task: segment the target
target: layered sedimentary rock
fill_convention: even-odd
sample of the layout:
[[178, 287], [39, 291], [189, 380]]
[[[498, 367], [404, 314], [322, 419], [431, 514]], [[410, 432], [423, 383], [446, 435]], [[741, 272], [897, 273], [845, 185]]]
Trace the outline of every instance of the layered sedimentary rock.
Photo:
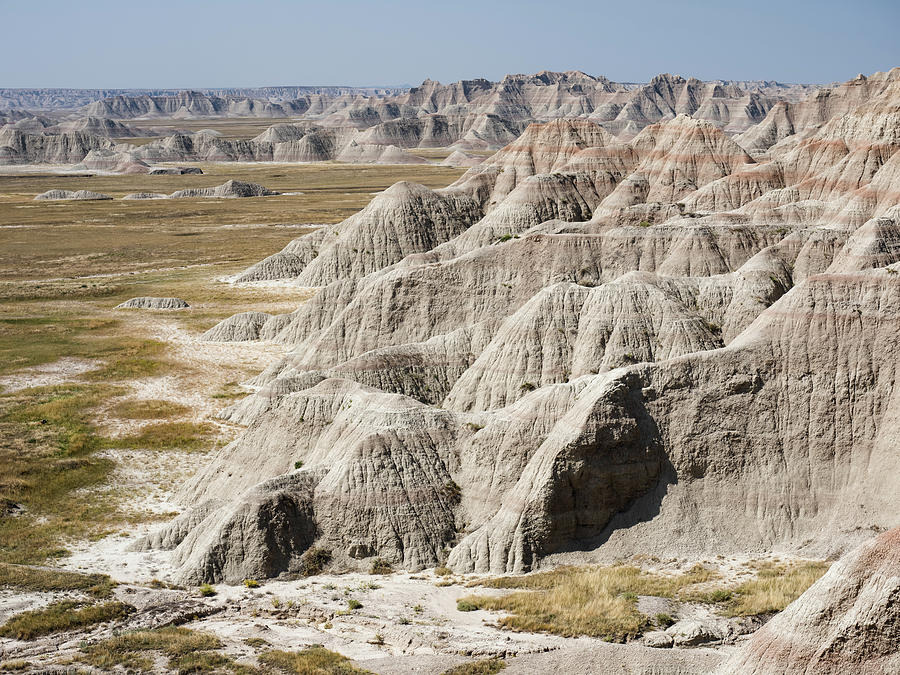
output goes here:
[[721, 674], [772, 675], [784, 673], [796, 673], [880, 675], [900, 671], [900, 557], [900, 529], [895, 529], [875, 537], [841, 559], [815, 584], [785, 610], [760, 629], [743, 648], [716, 671]]
[[261, 185], [232, 179], [218, 186], [207, 188], [191, 188], [177, 191], [169, 195], [169, 199], [186, 198], [241, 198], [280, 195], [280, 193], [268, 189]]
[[715, 124], [683, 115], [648, 125], [627, 142], [587, 119], [534, 124], [516, 141], [442, 191], [399, 183], [345, 222], [305, 235], [237, 277], [243, 282], [277, 279], [318, 289], [311, 299], [286, 315], [237, 315], [210, 330], [208, 338], [274, 340], [289, 350], [252, 381], [260, 389], [223, 414], [249, 427], [180, 493], [184, 505], [215, 503], [158, 535], [174, 548], [184, 581], [228, 580], [295, 569], [310, 542], [328, 548], [339, 565], [360, 565], [349, 552], [369, 552], [411, 569], [443, 562], [460, 571], [516, 572], [531, 569], [558, 551], [597, 550], [597, 555], [699, 555], [778, 550], [835, 555], [876, 529], [900, 525], [895, 499], [900, 465], [900, 397], [895, 356], [900, 346], [900, 140], [897, 135], [897, 76], [877, 96], [755, 159]]
[[34, 199], [37, 200], [107, 200], [113, 199], [109, 196], [104, 194], [86, 190], [71, 191], [59, 189], [53, 189], [37, 195]]
[[144, 296], [129, 299], [129, 300], [116, 306], [116, 309], [155, 309], [172, 310], [189, 308], [189, 304], [182, 299], [173, 297], [158, 297]]

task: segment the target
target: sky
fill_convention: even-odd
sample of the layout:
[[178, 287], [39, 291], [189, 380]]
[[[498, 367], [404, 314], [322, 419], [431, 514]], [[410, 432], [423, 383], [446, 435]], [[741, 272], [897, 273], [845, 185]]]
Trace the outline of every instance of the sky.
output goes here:
[[791, 82], [829, 83], [900, 66], [900, 0], [719, 0], [622, 0], [618, 2], [570, 0], [476, 0], [287, 1], [127, 0], [0, 0], [0, 87], [145, 88], [199, 88], [289, 85], [341, 85], [356, 86], [417, 84], [427, 78], [444, 82], [481, 77], [496, 80], [508, 73], [531, 73], [543, 70], [578, 70], [624, 82], [645, 82], [661, 71], [704, 79], [764, 79]]

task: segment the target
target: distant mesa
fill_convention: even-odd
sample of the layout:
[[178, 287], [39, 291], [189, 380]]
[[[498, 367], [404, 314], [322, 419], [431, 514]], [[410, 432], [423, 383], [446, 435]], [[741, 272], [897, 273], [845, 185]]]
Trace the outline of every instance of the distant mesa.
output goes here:
[[153, 176], [160, 175], [200, 175], [204, 173], [199, 167], [156, 167], [151, 169], [148, 173]]
[[36, 196], [35, 200], [110, 200], [113, 198], [105, 194], [84, 190], [72, 191], [57, 189], [52, 189]]
[[225, 183], [216, 187], [183, 189], [170, 194], [142, 192], [127, 194], [121, 199], [126, 200], [169, 199], [194, 198], [243, 198], [280, 195], [277, 191], [270, 190], [258, 184], [234, 180], [230, 180]]
[[133, 298], [116, 306], [116, 309], [143, 309], [166, 310], [174, 310], [185, 309], [190, 307], [188, 303], [182, 299], [174, 297], [154, 297], [147, 296]]
[[207, 188], [193, 188], [177, 191], [171, 194], [168, 198], [241, 198], [267, 196], [273, 196], [281, 193], [270, 190], [258, 184], [234, 180], [230, 180], [219, 186]]

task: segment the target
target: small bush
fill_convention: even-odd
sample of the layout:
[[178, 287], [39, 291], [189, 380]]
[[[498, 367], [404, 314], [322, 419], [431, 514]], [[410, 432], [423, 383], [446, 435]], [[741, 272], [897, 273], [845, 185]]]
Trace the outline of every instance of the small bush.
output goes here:
[[350, 598], [347, 602], [348, 608], [350, 610], [357, 610], [363, 607], [362, 603], [354, 598]]
[[373, 575], [382, 575], [391, 574], [393, 571], [391, 564], [387, 561], [381, 558], [377, 558], [372, 561], [370, 568], [369, 573]]
[[294, 470], [302, 468], [303, 464], [304, 464], [303, 461], [299, 460], [294, 462]]
[[654, 618], [657, 625], [663, 628], [667, 628], [675, 623], [676, 621], [671, 615], [664, 613], [657, 613]]
[[439, 566], [434, 569], [435, 576], [448, 576], [452, 574], [452, 570], [445, 566]]
[[218, 593], [213, 586], [209, 584], [202, 584], [198, 589], [199, 594], [203, 597], [209, 597], [214, 596]]
[[469, 599], [460, 599], [457, 603], [457, 607], [458, 611], [465, 612], [475, 611], [479, 609], [479, 605]]
[[330, 562], [332, 558], [331, 552], [325, 549], [316, 547], [312, 547], [305, 552], [301, 558], [300, 563], [300, 574], [303, 576], [313, 576], [321, 573]]
[[531, 382], [525, 381], [520, 384], [520, 390], [525, 392], [529, 392], [534, 390], [537, 388], [535, 384]]
[[243, 584], [245, 587], [250, 589], [257, 588], [260, 586], [259, 582], [253, 579], [244, 579]]
[[267, 640], [259, 637], [251, 637], [244, 640], [244, 644], [256, 648], [261, 648], [270, 644]]

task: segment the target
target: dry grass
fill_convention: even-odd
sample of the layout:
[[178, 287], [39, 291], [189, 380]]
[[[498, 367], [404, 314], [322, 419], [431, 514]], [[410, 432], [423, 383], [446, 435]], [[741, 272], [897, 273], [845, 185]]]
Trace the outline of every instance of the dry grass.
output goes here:
[[[0, 175], [0, 279], [41, 279], [88, 275], [100, 270], [109, 273], [232, 261], [237, 257], [256, 261], [280, 248], [299, 233], [296, 224], [338, 222], [363, 208], [376, 193], [399, 181], [408, 180], [442, 188], [462, 174], [463, 170], [432, 166], [398, 166], [235, 164], [199, 164], [205, 175], [161, 176], [136, 175], [66, 176], [47, 174]], [[143, 191], [169, 193], [179, 189], [216, 186], [231, 178], [259, 183], [280, 192], [303, 193], [260, 198], [236, 199], [193, 199], [120, 201], [125, 194]], [[117, 199], [99, 202], [34, 202], [35, 195], [53, 188], [99, 191]], [[233, 239], [243, 239], [247, 250], [241, 251], [234, 246]], [[87, 290], [101, 280], [84, 280]]]
[[259, 657], [260, 663], [281, 672], [296, 675], [361, 675], [370, 672], [354, 667], [347, 658], [337, 653], [321, 647], [312, 647], [299, 652], [289, 652], [278, 650], [268, 651]]
[[110, 414], [120, 419], [139, 420], [147, 420], [166, 419], [183, 416], [190, 412], [190, 408], [181, 404], [166, 400], [122, 400], [109, 410]]
[[118, 636], [82, 647], [82, 652], [77, 660], [105, 671], [120, 667], [130, 671], [148, 672], [153, 669], [154, 661], [160, 656], [168, 657], [167, 670], [181, 673], [212, 672], [255, 673], [256, 669], [236, 662], [231, 657], [214, 652], [222, 647], [221, 641], [215, 636], [182, 628], [170, 627], [154, 630], [139, 631]]
[[499, 672], [505, 668], [506, 664], [503, 660], [497, 659], [487, 659], [478, 661], [462, 664], [443, 672], [442, 675], [493, 675]]
[[41, 636], [84, 628], [126, 617], [134, 611], [134, 607], [118, 602], [111, 602], [86, 606], [72, 601], [62, 601], [38, 610], [24, 612], [11, 617], [0, 629], [0, 636], [21, 640], [31, 640]]
[[471, 596], [459, 601], [478, 608], [506, 612], [510, 615], [500, 619], [499, 624], [508, 629], [552, 633], [567, 636], [589, 635], [611, 641], [620, 641], [638, 636], [648, 624], [648, 619], [636, 610], [637, 595], [672, 597], [684, 588], [713, 579], [717, 573], [698, 565], [685, 573], [671, 576], [644, 572], [634, 566], [623, 566], [588, 568], [565, 568], [519, 577], [503, 577], [485, 582], [487, 587], [526, 590], [499, 597]]
[[98, 598], [108, 598], [116, 584], [107, 575], [99, 574], [82, 574], [73, 572], [0, 563], [0, 587], [41, 592], [68, 591], [80, 591]]
[[804, 562], [794, 564], [766, 565], [757, 572], [757, 577], [733, 589], [733, 595], [726, 612], [733, 616], [742, 616], [763, 614], [781, 611], [801, 595], [828, 570], [830, 564], [823, 562]]
[[[149, 334], [148, 313], [115, 311], [115, 305], [136, 295], [181, 296], [191, 304], [190, 310], [157, 314], [190, 334], [205, 330], [225, 316], [251, 308], [272, 312], [290, 312], [309, 297], [309, 292], [282, 288], [235, 287], [214, 283], [273, 253], [310, 228], [302, 223], [334, 223], [358, 211], [379, 191], [402, 179], [442, 187], [461, 175], [461, 170], [424, 166], [355, 166], [347, 165], [203, 164], [204, 176], [79, 176], [24, 173], [0, 176], [0, 377], [69, 357], [91, 361], [97, 367], [65, 384], [0, 394], [0, 497], [22, 507], [16, 517], [0, 517], [0, 562], [33, 564], [63, 556], [70, 541], [99, 537], [146, 516], [124, 511], [125, 495], [111, 484], [115, 464], [103, 448], [178, 448], [191, 452], [212, 446], [213, 428], [190, 420], [182, 406], [158, 402], [151, 405], [121, 402], [135, 380], [166, 374], [208, 389], [207, 396], [235, 397], [244, 394], [236, 386], [203, 380], [188, 361]], [[136, 191], [170, 192], [181, 188], [217, 185], [230, 178], [257, 182], [279, 191], [303, 193], [260, 199], [73, 202], [33, 202], [34, 195], [54, 187], [97, 190], [117, 197]], [[125, 419], [157, 421], [123, 438], [104, 438], [96, 423], [101, 410]], [[239, 382], [249, 374], [245, 364], [236, 363], [224, 381]]]

